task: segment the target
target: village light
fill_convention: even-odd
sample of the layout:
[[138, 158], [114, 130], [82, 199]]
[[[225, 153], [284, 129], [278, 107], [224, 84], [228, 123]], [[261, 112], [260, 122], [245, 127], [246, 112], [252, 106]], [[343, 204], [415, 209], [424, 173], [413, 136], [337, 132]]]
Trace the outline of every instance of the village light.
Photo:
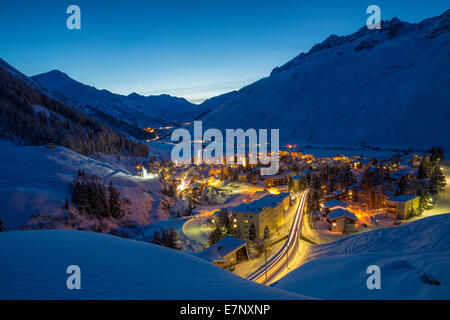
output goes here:
[[335, 227], [336, 226], [336, 222], [334, 222], [331, 224]]
[[232, 226], [235, 228], [237, 228], [237, 225], [235, 224]]
[[236, 223], [237, 221], [237, 219], [234, 219], [233, 222]]

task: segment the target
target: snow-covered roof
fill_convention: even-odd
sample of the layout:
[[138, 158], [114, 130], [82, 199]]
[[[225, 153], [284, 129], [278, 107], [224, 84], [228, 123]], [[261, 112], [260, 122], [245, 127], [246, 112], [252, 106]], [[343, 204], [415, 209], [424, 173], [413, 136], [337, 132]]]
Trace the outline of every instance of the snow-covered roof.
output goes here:
[[269, 207], [274, 208], [278, 206], [285, 198], [289, 196], [289, 192], [286, 192], [278, 194], [268, 194], [261, 198], [250, 203], [243, 203], [233, 208], [233, 212], [255, 213], [259, 213], [265, 208]]
[[341, 217], [347, 217], [349, 218], [357, 221], [358, 219], [355, 215], [355, 214], [347, 210], [339, 208], [339, 209], [332, 210], [328, 217], [330, 220], [334, 220]]
[[324, 207], [326, 207], [331, 208], [340, 206], [341, 207], [346, 208], [348, 207], [347, 203], [344, 202], [339, 200], [332, 200], [324, 202]]
[[388, 201], [397, 202], [407, 202], [416, 198], [420, 196], [414, 195], [401, 195], [399, 196], [398, 196], [388, 199]]
[[342, 194], [344, 191], [342, 190], [338, 191], [336, 191], [332, 193], [328, 194], [324, 196], [325, 198], [338, 195]]
[[315, 211], [311, 212], [312, 217], [313, 216], [319, 217], [323, 214], [322, 213], [321, 211]]
[[413, 171], [409, 170], [398, 170], [400, 171], [396, 171], [393, 175], [406, 176], [414, 173]]
[[199, 257], [209, 261], [226, 261], [225, 257], [230, 254], [246, 245], [246, 242], [235, 238], [231, 236], [227, 236], [219, 241], [218, 242], [204, 250], [197, 253], [196, 255]]

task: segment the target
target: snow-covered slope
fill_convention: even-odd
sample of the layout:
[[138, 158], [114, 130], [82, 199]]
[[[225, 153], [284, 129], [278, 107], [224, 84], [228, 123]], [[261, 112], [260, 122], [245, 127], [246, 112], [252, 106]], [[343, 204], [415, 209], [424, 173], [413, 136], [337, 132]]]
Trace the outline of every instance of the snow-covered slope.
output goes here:
[[333, 35], [323, 42], [315, 46], [307, 53], [303, 53], [284, 65], [273, 70], [271, 75], [237, 91], [205, 101], [202, 106], [213, 111], [203, 117], [208, 127], [227, 128], [279, 128], [281, 136], [285, 142], [298, 143], [328, 143], [352, 145], [362, 143], [381, 146], [426, 147], [437, 144], [450, 148], [450, 127], [447, 122], [450, 117], [450, 10], [440, 16], [426, 20], [417, 25], [403, 22], [395, 18], [390, 21], [382, 22], [382, 30], [370, 30], [365, 26], [352, 35], [340, 37]]
[[[276, 283], [273, 287], [326, 299], [450, 299], [450, 220], [450, 214], [444, 214], [422, 219], [399, 227], [382, 229], [365, 233], [332, 243], [315, 247], [311, 253], [311, 261], [298, 268]], [[369, 276], [366, 271], [370, 265], [378, 265], [381, 269], [381, 290], [369, 290], [365, 284]]]
[[163, 126], [174, 122], [179, 123], [183, 123], [192, 120], [201, 114], [202, 108], [191, 103], [182, 98], [173, 97], [168, 95], [150, 96], [144, 96], [134, 93], [127, 96], [112, 93], [106, 90], [99, 90], [94, 87], [86, 85], [72, 79], [66, 74], [56, 70], [41, 74], [31, 77], [37, 82], [46, 89], [61, 100], [71, 105], [76, 106], [85, 112], [95, 117], [103, 120], [107, 120], [108, 116], [121, 120], [141, 128], [149, 126], [154, 127]]
[[[245, 280], [190, 254], [149, 244], [96, 233], [62, 230], [41, 230], [37, 231], [8, 232], [0, 233], [0, 299], [190, 299], [301, 299], [305, 297], [278, 289], [267, 287]], [[67, 290], [66, 283], [68, 276], [65, 271], [69, 265], [78, 265], [81, 270], [81, 290]]]
[[[78, 170], [83, 170], [87, 174], [96, 174], [106, 185], [110, 181], [119, 188], [122, 195], [131, 200], [131, 214], [126, 217], [126, 221], [109, 221], [110, 225], [103, 231], [107, 232], [109, 228], [115, 229], [117, 223], [137, 223], [142, 225], [170, 217], [169, 213], [158, 206], [160, 194], [160, 185], [157, 180], [151, 180], [142, 178], [129, 173], [121, 164], [84, 156], [63, 147], [58, 146], [54, 149], [48, 149], [43, 146], [29, 147], [17, 147], [4, 140], [0, 140], [0, 218], [9, 230], [19, 230], [27, 223], [33, 223], [30, 219], [33, 215], [42, 215], [34, 223], [44, 223], [43, 228], [82, 228], [89, 229], [94, 220], [84, 219], [80, 216], [76, 226], [71, 227], [64, 224], [64, 219], [67, 214], [63, 208], [64, 200], [71, 200], [70, 185], [77, 175]], [[146, 192], [152, 190], [152, 194]]]

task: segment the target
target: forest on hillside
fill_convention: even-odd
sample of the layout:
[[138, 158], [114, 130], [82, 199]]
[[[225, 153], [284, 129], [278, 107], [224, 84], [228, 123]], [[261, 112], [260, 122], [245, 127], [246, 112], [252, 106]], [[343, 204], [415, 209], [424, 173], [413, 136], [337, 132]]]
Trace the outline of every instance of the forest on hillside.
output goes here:
[[90, 155], [97, 153], [112, 154], [125, 154], [131, 156], [148, 156], [148, 147], [143, 143], [135, 142], [116, 132], [111, 130], [101, 123], [43, 93], [38, 89], [15, 77], [0, 67], [0, 138], [8, 139], [24, 145], [41, 145], [52, 143], [63, 146], [81, 154]]

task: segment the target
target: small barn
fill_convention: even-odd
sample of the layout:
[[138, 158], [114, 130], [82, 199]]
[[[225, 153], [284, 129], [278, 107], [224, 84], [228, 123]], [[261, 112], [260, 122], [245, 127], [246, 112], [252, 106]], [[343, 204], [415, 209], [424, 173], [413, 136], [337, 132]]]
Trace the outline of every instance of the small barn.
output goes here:
[[196, 255], [201, 258], [205, 260], [209, 261], [218, 266], [224, 268], [229, 268], [238, 263], [245, 260], [249, 260], [248, 250], [247, 249], [246, 242], [235, 238], [231, 236], [227, 236], [219, 241], [218, 242], [204, 250], [197, 253]]
[[333, 210], [329, 213], [328, 218], [331, 223], [332, 231], [337, 232], [345, 233], [352, 232], [356, 232], [356, 224], [358, 220], [354, 213], [344, 209], [340, 208]]

